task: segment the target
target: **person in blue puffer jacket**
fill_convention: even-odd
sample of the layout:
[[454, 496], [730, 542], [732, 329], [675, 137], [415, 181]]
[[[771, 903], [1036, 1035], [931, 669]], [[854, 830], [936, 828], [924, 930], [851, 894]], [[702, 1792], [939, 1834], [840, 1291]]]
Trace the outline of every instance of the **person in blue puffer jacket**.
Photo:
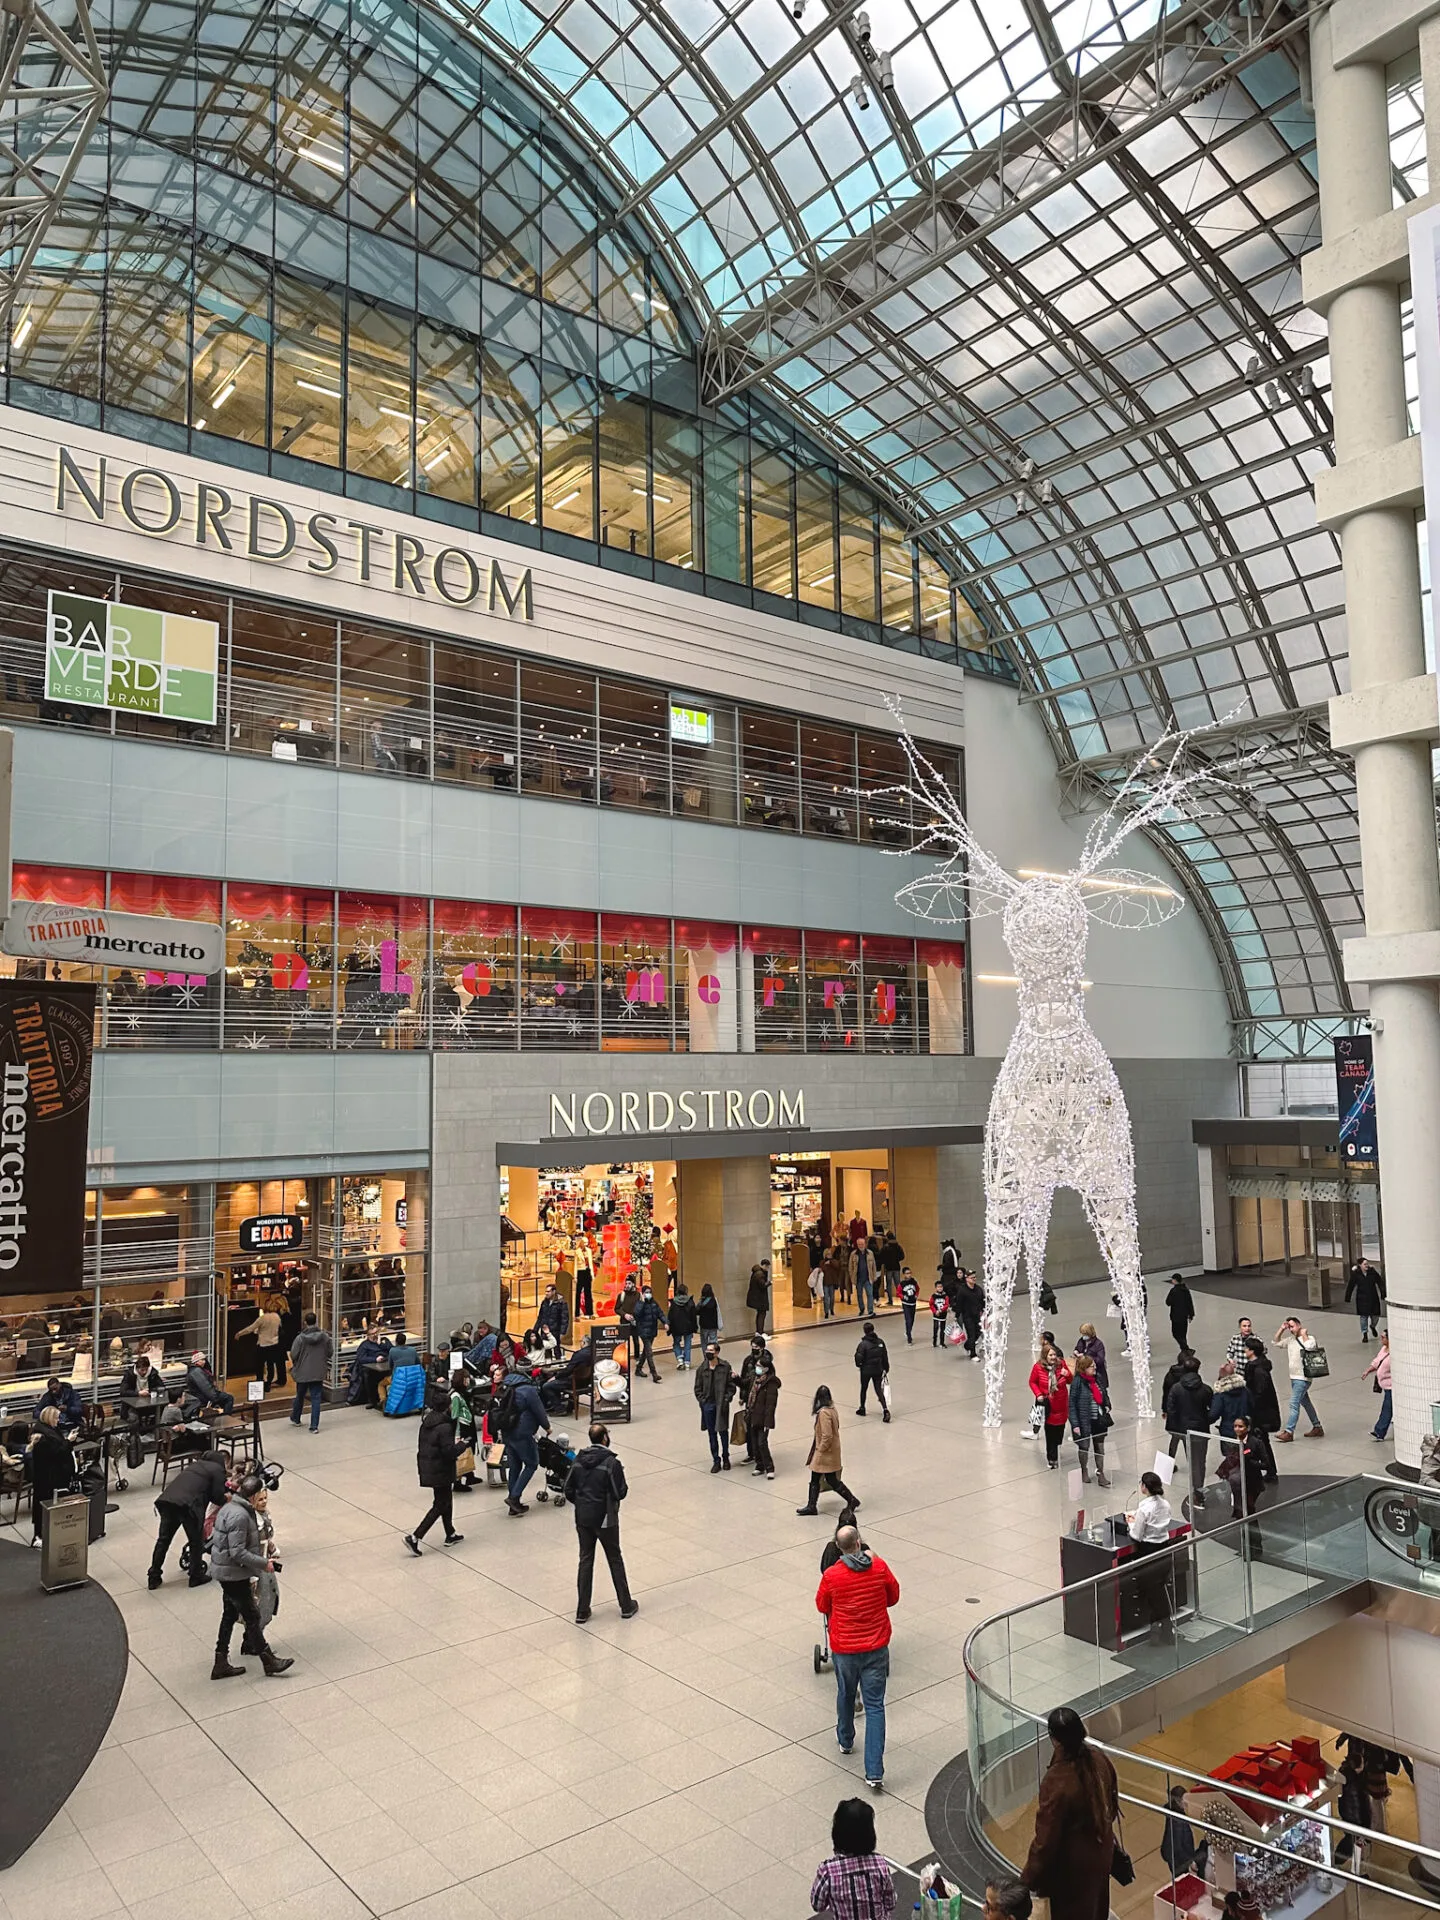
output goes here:
[[390, 1382], [383, 1410], [387, 1417], [402, 1416], [422, 1411], [425, 1403], [426, 1375], [419, 1346], [408, 1341], [404, 1332], [398, 1333], [390, 1354]]
[[661, 1327], [668, 1327], [667, 1318], [653, 1294], [651, 1286], [647, 1283], [643, 1288], [635, 1314], [635, 1329], [642, 1346], [636, 1370], [637, 1378], [642, 1376], [648, 1364], [651, 1379], [658, 1384], [660, 1378], [654, 1361], [653, 1344]]

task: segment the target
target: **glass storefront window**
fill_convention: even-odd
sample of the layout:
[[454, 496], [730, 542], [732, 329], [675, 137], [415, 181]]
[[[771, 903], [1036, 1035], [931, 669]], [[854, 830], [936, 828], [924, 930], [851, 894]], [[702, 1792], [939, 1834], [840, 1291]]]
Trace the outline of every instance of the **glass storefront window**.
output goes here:
[[668, 919], [604, 914], [601, 919], [600, 976], [602, 1025], [601, 1050], [619, 1052], [654, 1052], [671, 1050], [674, 978]]
[[45, 699], [47, 596], [50, 591], [114, 600], [118, 581], [114, 571], [71, 562], [65, 555], [34, 556], [9, 548], [0, 550], [0, 709], [6, 716], [108, 733], [111, 716], [106, 710], [51, 702]]
[[839, 490], [839, 532], [841, 611], [848, 615], [871, 622], [877, 619], [877, 558], [874, 509], [869, 499], [852, 484], [842, 481]]
[[346, 465], [349, 470], [401, 487], [413, 487], [415, 414], [412, 391], [412, 319], [364, 303], [352, 296], [349, 305], [346, 429]]
[[856, 795], [855, 735], [852, 730], [817, 727], [802, 723], [800, 730], [805, 832], [834, 838], [854, 839], [856, 826]]
[[[166, 969], [108, 969], [106, 1046], [210, 1050], [219, 1046], [221, 1007], [221, 975], [208, 976]], [[222, 916], [220, 882], [211, 880], [115, 873], [110, 876], [109, 906], [113, 911], [220, 925]]]
[[917, 964], [921, 1021], [920, 1050], [933, 1054], [957, 1054], [965, 1051], [966, 1037], [964, 975], [965, 947], [961, 941], [922, 940], [917, 943]]
[[751, 518], [752, 584], [758, 589], [788, 599], [795, 595], [793, 461], [778, 452], [765, 453], [756, 449], [751, 459]]
[[337, 721], [337, 627], [334, 621], [302, 612], [287, 612], [237, 599], [232, 602], [232, 621], [229, 722], [231, 750], [291, 762], [335, 764]]
[[882, 513], [880, 517], [880, 566], [881, 618], [884, 624], [897, 629], [913, 631], [915, 627], [915, 580], [914, 553], [901, 528]]
[[700, 1053], [732, 1053], [738, 1050], [740, 1022], [737, 928], [732, 924], [695, 921], [674, 922], [676, 1050]]
[[522, 781], [525, 792], [594, 802], [596, 795], [596, 683], [593, 677], [565, 669], [526, 665], [520, 670]]
[[803, 465], [795, 475], [799, 598], [805, 603], [834, 612], [838, 602], [838, 565], [836, 543], [836, 477], [824, 469], [807, 470]]
[[522, 1046], [526, 1048], [575, 1051], [596, 1048], [598, 1037], [596, 918], [594, 914], [526, 908], [521, 913]]
[[371, 631], [347, 621], [342, 624], [340, 643], [340, 766], [427, 779], [431, 765], [430, 650], [423, 640], [379, 629]]
[[859, 785], [862, 791], [859, 813], [861, 838], [868, 842], [896, 848], [911, 846], [911, 803], [906, 793], [890, 790], [911, 785], [911, 777], [903, 749], [892, 736], [861, 733], [858, 738]]
[[736, 712], [731, 706], [716, 706], [695, 696], [673, 694], [672, 703], [686, 709], [695, 709], [708, 715], [711, 738], [708, 744], [686, 739], [671, 739], [674, 814], [724, 823], [737, 819]]
[[109, 289], [105, 384], [107, 404], [176, 423], [186, 422], [189, 380], [191, 289], [189, 240], [124, 209], [113, 214], [109, 228]]
[[333, 895], [328, 891], [231, 883], [226, 887], [227, 931], [224, 1043], [227, 1048], [246, 1051], [327, 1047], [333, 1045]]
[[484, 377], [480, 419], [480, 500], [485, 511], [531, 524], [536, 524], [540, 463], [540, 389], [538, 372], [527, 358], [497, 350], [486, 350], [483, 363]]
[[939, 562], [922, 547], [915, 548], [918, 570], [919, 630], [922, 643], [936, 646], [942, 658], [948, 656], [953, 648], [954, 630], [951, 609], [951, 590], [949, 577]]
[[88, 218], [72, 203], [67, 216], [52, 219], [45, 229], [44, 244], [10, 310], [9, 369], [14, 376], [44, 388], [54, 389], [99, 401], [101, 390], [101, 351], [104, 323], [105, 218], [98, 210]]
[[478, 351], [473, 341], [420, 322], [415, 330], [417, 360], [415, 482], [417, 490], [471, 507], [476, 503], [479, 468], [477, 418], [480, 392]]
[[860, 1050], [861, 998], [860, 940], [857, 935], [807, 931], [804, 938], [806, 1043], [809, 1052]]
[[254, 445], [266, 444], [271, 336], [269, 277], [253, 263], [221, 246], [196, 248], [191, 412], [195, 430]]
[[437, 640], [433, 648], [435, 750], [435, 778], [444, 782], [511, 792], [518, 791], [517, 758], [517, 662]]
[[323, 288], [307, 285], [292, 274], [277, 277], [274, 294], [274, 356], [271, 443], [273, 451], [332, 467], [340, 466], [343, 324], [341, 299]]
[[704, 430], [704, 572], [721, 580], [742, 584], [748, 577], [748, 558], [746, 542], [746, 473], [748, 444], [744, 437], [706, 423]]
[[120, 577], [118, 602], [209, 623], [218, 628], [216, 725], [168, 719], [156, 715], [115, 710], [114, 723], [116, 733], [150, 740], [168, 738], [190, 746], [224, 748], [226, 722], [224, 665], [227, 647], [230, 603], [227, 598], [197, 589], [126, 574]]
[[794, 832], [799, 824], [799, 780], [798, 729], [796, 721], [750, 710], [741, 710], [741, 764], [743, 817], [746, 823]]
[[422, 992], [428, 959], [428, 903], [421, 899], [341, 892], [339, 896], [337, 971], [338, 1043], [342, 1048], [406, 1050], [427, 1046]]
[[432, 978], [430, 997], [433, 1044], [439, 1051], [512, 1050], [517, 1046], [517, 1008], [518, 994], [516, 909], [512, 906], [439, 900], [434, 903]]
[[862, 939], [862, 973], [864, 1049], [871, 1053], [912, 1053], [916, 1046], [916, 981], [914, 941], [905, 938], [866, 935]]
[[803, 1051], [806, 1044], [800, 933], [797, 929], [747, 926], [743, 931], [740, 997], [741, 1051]]
[[[643, 403], [615, 393], [606, 393], [602, 400], [599, 425], [601, 543], [633, 554], [648, 555], [651, 550], [651, 491], [646, 408]], [[656, 502], [657, 513], [663, 503]]]
[[[12, 873], [12, 898], [17, 901], [50, 903], [69, 908], [104, 908], [106, 877], [101, 871], [16, 863]], [[0, 954], [0, 978], [38, 980], [51, 979], [93, 983], [97, 986], [95, 1014], [95, 1045], [101, 1044], [103, 1032], [104, 969], [71, 962]]]
[[655, 559], [685, 570], [696, 571], [699, 565], [694, 546], [699, 509], [700, 430], [696, 423], [653, 408], [654, 476], [652, 497]]
[[595, 540], [595, 461], [596, 395], [593, 383], [542, 369], [541, 394], [541, 426], [542, 460], [541, 493], [544, 526], [583, 540]]
[[599, 686], [599, 798], [610, 805], [663, 813], [669, 811], [670, 783], [669, 746], [669, 703], [662, 695], [640, 687], [601, 679]]

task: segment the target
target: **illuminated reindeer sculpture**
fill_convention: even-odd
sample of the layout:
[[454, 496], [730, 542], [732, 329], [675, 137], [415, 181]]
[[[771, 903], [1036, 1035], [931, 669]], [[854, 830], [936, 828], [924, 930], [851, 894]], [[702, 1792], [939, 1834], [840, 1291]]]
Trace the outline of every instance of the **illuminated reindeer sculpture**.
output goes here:
[[1003, 935], [1018, 977], [1018, 1019], [992, 1093], [985, 1140], [984, 1362], [986, 1427], [1000, 1425], [1010, 1310], [1022, 1249], [1029, 1287], [1033, 1349], [1038, 1350], [1045, 1251], [1054, 1193], [1063, 1186], [1077, 1190], [1118, 1296], [1133, 1365], [1137, 1415], [1152, 1416], [1150, 1349], [1142, 1296], [1132, 1137], [1127, 1109], [1113, 1066], [1085, 1017], [1082, 979], [1090, 919], [1131, 929], [1157, 926], [1182, 910], [1183, 896], [1149, 874], [1106, 865], [1130, 834], [1170, 816], [1189, 817], [1185, 801], [1222, 778], [1213, 766], [1182, 772], [1181, 761], [1192, 734], [1169, 733], [1137, 763], [1087, 834], [1079, 862], [1071, 873], [1014, 877], [979, 844], [953, 795], [905, 731], [901, 734], [913, 783], [903, 788], [928, 826], [913, 851], [950, 850], [944, 865], [900, 888], [896, 900], [927, 921], [957, 922], [988, 913], [1003, 913]]

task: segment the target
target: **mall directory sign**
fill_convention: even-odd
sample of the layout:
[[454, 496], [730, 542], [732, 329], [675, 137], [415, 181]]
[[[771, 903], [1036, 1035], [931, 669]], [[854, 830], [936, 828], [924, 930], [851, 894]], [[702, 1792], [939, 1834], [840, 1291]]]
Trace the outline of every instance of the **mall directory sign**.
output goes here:
[[46, 648], [46, 699], [50, 702], [119, 710], [213, 726], [216, 722], [219, 638], [218, 624], [198, 617], [51, 590], [48, 597]]
[[95, 991], [91, 984], [0, 980], [0, 1294], [53, 1296], [80, 1290], [84, 1282], [86, 1163]]

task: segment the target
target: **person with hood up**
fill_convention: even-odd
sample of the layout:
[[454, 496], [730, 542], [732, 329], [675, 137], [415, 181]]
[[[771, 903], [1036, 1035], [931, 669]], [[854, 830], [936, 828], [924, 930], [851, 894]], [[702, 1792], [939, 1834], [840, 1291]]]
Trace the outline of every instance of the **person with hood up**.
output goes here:
[[1281, 1428], [1281, 1416], [1273, 1376], [1273, 1366], [1259, 1336], [1249, 1335], [1245, 1341], [1246, 1356], [1242, 1370], [1249, 1404], [1248, 1417], [1251, 1427], [1251, 1445], [1260, 1463], [1265, 1483], [1273, 1485], [1279, 1480], [1273, 1449], [1273, 1437]]
[[780, 1380], [768, 1351], [762, 1351], [756, 1361], [753, 1383], [746, 1404], [747, 1432], [754, 1462], [753, 1475], [775, 1479], [775, 1467], [770, 1445], [770, 1435], [776, 1424]]
[[300, 1426], [302, 1406], [308, 1394], [310, 1406], [310, 1433], [318, 1432], [325, 1380], [328, 1373], [333, 1352], [333, 1344], [329, 1333], [319, 1327], [317, 1313], [310, 1311], [304, 1315], [304, 1323], [291, 1348], [290, 1356], [295, 1395], [289, 1420], [292, 1425]]
[[1089, 1461], [1092, 1445], [1094, 1452], [1097, 1484], [1104, 1489], [1111, 1485], [1104, 1472], [1104, 1436], [1113, 1423], [1107, 1396], [1099, 1384], [1094, 1361], [1087, 1355], [1077, 1355], [1074, 1375], [1069, 1388], [1069, 1417], [1072, 1434], [1078, 1449], [1082, 1479], [1087, 1484], [1090, 1479]]
[[420, 1411], [425, 1403], [426, 1375], [418, 1346], [408, 1342], [406, 1334], [402, 1331], [397, 1333], [389, 1358], [390, 1376], [384, 1411], [387, 1417], [397, 1417]]
[[263, 1552], [259, 1523], [253, 1502], [265, 1483], [256, 1475], [247, 1476], [217, 1514], [211, 1538], [211, 1574], [222, 1590], [222, 1613], [211, 1678], [216, 1681], [245, 1674], [246, 1668], [229, 1664], [230, 1643], [236, 1620], [243, 1620], [249, 1640], [258, 1648], [265, 1674], [272, 1677], [288, 1670], [295, 1661], [277, 1656], [266, 1641], [250, 1580], [273, 1570], [273, 1560]]
[[667, 1318], [654, 1294], [651, 1282], [646, 1279], [635, 1312], [635, 1329], [641, 1343], [641, 1352], [636, 1368], [636, 1378], [644, 1377], [646, 1366], [653, 1382], [658, 1383], [660, 1378], [655, 1365], [653, 1346], [661, 1327], [667, 1326]]
[[1211, 1403], [1209, 1424], [1216, 1427], [1222, 1438], [1233, 1438], [1236, 1418], [1248, 1417], [1250, 1410], [1249, 1397], [1242, 1375], [1228, 1358], [1221, 1365]]
[[1212, 1390], [1201, 1378], [1199, 1357], [1187, 1355], [1186, 1361], [1165, 1397], [1163, 1410], [1167, 1432], [1170, 1436], [1169, 1455], [1175, 1458], [1187, 1436], [1192, 1506], [1205, 1507], [1204, 1487], [1208, 1454], [1208, 1440], [1198, 1436], [1209, 1431]]
[[692, 1341], [698, 1329], [698, 1317], [696, 1303], [682, 1280], [677, 1280], [668, 1313], [668, 1324], [677, 1371], [689, 1370], [691, 1366]]
[[815, 1515], [818, 1511], [818, 1496], [823, 1487], [828, 1487], [841, 1497], [846, 1511], [852, 1515], [861, 1503], [846, 1486], [841, 1477], [842, 1468], [839, 1415], [833, 1404], [833, 1397], [828, 1386], [823, 1384], [817, 1388], [812, 1405], [814, 1435], [807, 1461], [810, 1471], [809, 1491], [806, 1505], [796, 1510], [798, 1515]]
[[712, 1460], [711, 1473], [730, 1470], [729, 1410], [736, 1388], [732, 1367], [721, 1358], [719, 1342], [711, 1342], [706, 1347], [701, 1366], [697, 1369], [693, 1390], [700, 1413], [701, 1427], [708, 1437]]
[[755, 1313], [755, 1334], [763, 1334], [770, 1298], [769, 1261], [762, 1259], [751, 1267], [746, 1296], [746, 1307]]
[[162, 1583], [164, 1562], [176, 1533], [183, 1528], [189, 1551], [189, 1583], [192, 1587], [207, 1584], [210, 1577], [205, 1570], [204, 1518], [210, 1506], [222, 1506], [227, 1498], [227, 1474], [224, 1454], [212, 1450], [193, 1460], [166, 1482], [155, 1504], [159, 1527], [147, 1577], [148, 1590], [156, 1591]]
[[889, 1610], [900, 1602], [900, 1584], [886, 1563], [863, 1545], [856, 1527], [845, 1527], [835, 1537], [841, 1556], [822, 1574], [816, 1596], [816, 1609], [827, 1617], [832, 1660], [837, 1680], [837, 1739], [842, 1755], [853, 1752], [855, 1737], [855, 1706], [857, 1691], [863, 1700], [865, 1716], [864, 1770], [868, 1787], [879, 1792], [883, 1781], [886, 1726], [885, 1698], [892, 1631]]
[[1172, 1333], [1179, 1351], [1183, 1353], [1189, 1346], [1189, 1327], [1195, 1316], [1195, 1309], [1193, 1295], [1180, 1274], [1175, 1273], [1165, 1302], [1170, 1318]]
[[1044, 1426], [1047, 1464], [1051, 1470], [1058, 1470], [1059, 1449], [1070, 1417], [1070, 1387], [1074, 1375], [1051, 1336], [1045, 1332], [1041, 1337], [1040, 1353], [1032, 1368], [1029, 1379], [1030, 1390], [1036, 1401], [1044, 1406]]
[[878, 1400], [881, 1405], [884, 1423], [890, 1423], [891, 1415], [884, 1388], [885, 1377], [888, 1373], [888, 1348], [876, 1331], [873, 1321], [867, 1319], [853, 1358], [860, 1378], [860, 1403], [856, 1411], [859, 1417], [867, 1417], [866, 1399], [869, 1388], [873, 1385]]
[[564, 1494], [572, 1506], [579, 1545], [576, 1623], [582, 1625], [590, 1620], [595, 1552], [598, 1543], [605, 1553], [622, 1619], [633, 1618], [640, 1605], [631, 1595], [619, 1537], [619, 1507], [629, 1492], [622, 1463], [610, 1449], [610, 1432], [601, 1424], [592, 1424], [588, 1430], [589, 1446], [576, 1456], [565, 1481]]
[[422, 1551], [419, 1543], [438, 1519], [442, 1524], [445, 1546], [458, 1545], [464, 1537], [453, 1526], [453, 1502], [456, 1461], [466, 1445], [450, 1416], [448, 1401], [427, 1408], [422, 1415], [417, 1438], [417, 1472], [420, 1485], [431, 1492], [431, 1506], [422, 1521], [411, 1533], [404, 1536], [404, 1544], [413, 1556], [420, 1557]]

